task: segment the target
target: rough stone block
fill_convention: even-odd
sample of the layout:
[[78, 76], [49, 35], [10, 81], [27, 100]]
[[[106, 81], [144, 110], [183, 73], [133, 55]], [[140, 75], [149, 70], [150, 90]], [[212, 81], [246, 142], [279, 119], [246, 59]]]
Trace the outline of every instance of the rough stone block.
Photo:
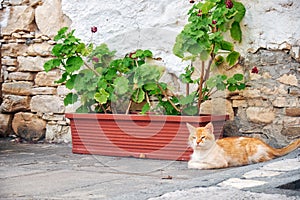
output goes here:
[[236, 107], [234, 108], [239, 107], [247, 107], [248, 105], [247, 106], [247, 101], [245, 100], [233, 100], [232, 103], [232, 107]]
[[17, 57], [17, 56], [21, 56], [25, 54], [26, 54], [27, 50], [28, 47], [26, 45], [22, 44], [12, 43], [8, 43], [10, 44], [3, 44], [4, 47], [5, 45], [5, 50], [2, 49], [2, 56], [11, 56], [13, 55]]
[[247, 118], [252, 122], [257, 123], [262, 123], [267, 124], [272, 123], [275, 118], [275, 113], [272, 109], [268, 108], [260, 107], [248, 107], [246, 111]]
[[2, 65], [13, 66], [17, 66], [17, 60], [13, 58], [5, 58], [1, 60], [2, 64]]
[[34, 95], [53, 95], [57, 94], [57, 89], [53, 87], [38, 87], [36, 88], [32, 88], [31, 92], [33, 96]]
[[231, 102], [228, 100], [220, 98], [214, 98], [216, 99], [209, 100], [203, 103], [202, 102], [201, 109], [201, 113], [206, 114], [228, 114], [231, 120], [232, 119], [234, 118], [234, 111], [233, 111]]
[[256, 98], [258, 99], [251, 99], [247, 100], [248, 106], [251, 107], [268, 107], [271, 103], [268, 102], [270, 101], [265, 101], [261, 98]]
[[67, 86], [64, 85], [59, 85], [57, 88], [57, 95], [59, 96], [63, 96], [63, 97], [67, 95], [67, 94], [71, 92], [72, 91], [65, 87]]
[[272, 103], [274, 107], [283, 108], [283, 107], [287, 107], [288, 105], [288, 103], [285, 97], [277, 97]]
[[288, 85], [296, 86], [298, 85], [298, 81], [296, 76], [292, 74], [289, 75], [285, 74], [278, 79], [277, 80], [282, 83]]
[[3, 27], [1, 31], [3, 33], [1, 34], [9, 35], [12, 33], [18, 31], [16, 30], [21, 30], [34, 31], [34, 27], [32, 26], [31, 25], [34, 20], [35, 17], [34, 16], [35, 9], [31, 7], [25, 6], [15, 6], [13, 7], [15, 8], [10, 10], [10, 14], [8, 20], [7, 26]]
[[15, 133], [22, 138], [28, 141], [33, 141], [35, 142], [44, 138], [45, 137], [46, 127], [46, 122], [42, 119], [40, 118], [36, 115], [32, 113], [27, 113], [21, 112], [16, 114], [15, 114], [14, 118], [12, 122], [12, 127]]
[[300, 117], [300, 108], [286, 108], [286, 114], [287, 116], [296, 117]]
[[251, 89], [248, 89], [244, 90], [241, 92], [244, 97], [249, 99], [254, 98], [259, 98], [261, 97], [261, 93], [260, 90], [256, 89], [253, 89], [249, 90]]
[[296, 88], [292, 89], [289, 91], [290, 96], [291, 95], [300, 97], [300, 89], [294, 89]]
[[34, 74], [29, 72], [13, 72], [8, 74], [8, 78], [9, 80], [20, 81], [33, 81], [34, 79]]
[[43, 114], [42, 118], [45, 120], [50, 121], [63, 121], [65, 119], [64, 115], [59, 115], [51, 113], [47, 113]]
[[3, 83], [2, 86], [2, 90], [3, 94], [7, 94], [24, 95], [30, 95], [31, 93], [31, 89], [33, 85], [33, 82], [21, 81], [19, 81], [17, 82]]
[[43, 71], [44, 69], [43, 67], [45, 62], [49, 60], [49, 58], [43, 58], [38, 56], [34, 57], [28, 57], [20, 56], [17, 58], [19, 65], [19, 71], [36, 72]]
[[[52, 36], [56, 35], [56, 34], [60, 27], [69, 26], [71, 23], [70, 19], [65, 17], [61, 9], [62, 5], [60, 0], [53, 0], [51, 1], [45, 1], [42, 5], [37, 7], [36, 9], [35, 16], [35, 20], [39, 30], [41, 32], [45, 35]], [[50, 21], [49, 16], [52, 16]], [[57, 9], [52, 9], [55, 8]]]
[[56, 142], [60, 143], [63, 142], [67, 143], [71, 142], [71, 134], [70, 127], [68, 126], [64, 126], [56, 124], [47, 124], [46, 129], [46, 137], [45, 135], [46, 141], [51, 142]]
[[12, 131], [11, 123], [12, 121], [12, 115], [10, 114], [4, 114], [0, 113], [0, 125], [1, 123], [0, 130], [0, 135], [1, 137], [5, 137], [9, 135]]
[[10, 95], [6, 95], [3, 97], [3, 101], [1, 105], [2, 111], [10, 113], [22, 111], [28, 111], [30, 108], [30, 99], [32, 99], [28, 96], [24, 96]]
[[5, 69], [9, 72], [13, 72], [17, 71], [17, 67], [13, 67], [12, 66], [8, 67]]
[[65, 109], [64, 104], [62, 99], [56, 96], [48, 95], [39, 95], [32, 97], [31, 101], [30, 106], [32, 112], [43, 113], [64, 113]]
[[27, 51], [28, 55], [35, 56], [49, 56], [51, 55], [51, 51], [53, 47], [54, 46], [47, 43], [42, 43], [38, 44], [40, 43], [36, 44], [30, 45]]
[[54, 82], [58, 80], [59, 80], [61, 76], [61, 73], [57, 70], [53, 70], [55, 71], [45, 72], [39, 72], [36, 76], [35, 80], [35, 84], [39, 86], [55, 86], [60, 85]]
[[282, 128], [282, 135], [288, 136], [289, 137], [296, 138], [300, 137], [300, 125], [296, 126], [285, 127], [283, 130]]

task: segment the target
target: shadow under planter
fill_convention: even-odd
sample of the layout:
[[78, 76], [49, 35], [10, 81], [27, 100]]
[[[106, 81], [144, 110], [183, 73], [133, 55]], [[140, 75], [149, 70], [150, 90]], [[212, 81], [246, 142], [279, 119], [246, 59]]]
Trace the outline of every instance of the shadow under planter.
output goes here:
[[158, 115], [136, 115], [114, 114], [79, 114], [67, 113], [66, 116], [70, 120], [72, 137], [72, 152], [80, 154], [93, 154], [111, 156], [119, 156], [143, 158], [160, 159], [173, 160], [188, 161], [192, 152], [187, 143], [189, 134], [185, 123], [189, 123], [195, 126], [205, 126], [208, 122], [213, 122], [216, 139], [222, 137], [223, 126], [229, 115], [215, 115], [193, 116], [180, 116]]

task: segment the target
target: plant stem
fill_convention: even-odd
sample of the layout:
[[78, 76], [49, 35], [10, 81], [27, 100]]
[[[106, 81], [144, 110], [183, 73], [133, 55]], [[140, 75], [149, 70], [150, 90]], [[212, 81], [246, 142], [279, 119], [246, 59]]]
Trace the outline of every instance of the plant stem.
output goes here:
[[94, 72], [97, 76], [101, 76], [96, 70], [91, 67], [84, 61], [84, 65], [89, 69]]
[[102, 104], [100, 104], [100, 106], [104, 112], [106, 114], [107, 114], [106, 110]]
[[127, 116], [129, 114], [130, 108], [132, 104], [132, 100], [130, 99], [128, 106], [125, 113]]
[[202, 101], [203, 93], [202, 88], [203, 90], [204, 77], [205, 61], [202, 61], [201, 72], [199, 86], [198, 90], [199, 94], [198, 99], [198, 106], [197, 104], [198, 109], [198, 113], [200, 116], [200, 109]]
[[175, 104], [171, 101], [166, 93], [163, 89], [158, 83], [157, 85], [159, 89], [160, 89], [164, 96], [167, 100], [172, 106], [176, 111], [181, 112], [181, 110], [177, 108]]
[[189, 89], [190, 89], [189, 84], [190, 83], [186, 83], [186, 96], [188, 96], [190, 92]]
[[[133, 101], [132, 100], [131, 98], [130, 100], [126, 110], [125, 114], [128, 115], [130, 111], [130, 107], [131, 107]], [[135, 60], [135, 63], [137, 67], [139, 66], [137, 60]]]

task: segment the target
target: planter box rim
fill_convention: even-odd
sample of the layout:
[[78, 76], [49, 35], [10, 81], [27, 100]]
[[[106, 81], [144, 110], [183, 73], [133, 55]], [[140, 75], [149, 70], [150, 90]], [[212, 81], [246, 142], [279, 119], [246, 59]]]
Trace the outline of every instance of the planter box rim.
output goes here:
[[131, 114], [125, 115], [127, 114], [110, 114], [90, 113], [65, 113], [65, 117], [71, 119], [101, 119], [112, 120], [110, 119], [119, 120], [143, 120], [160, 121], [164, 121], [185, 122], [189, 122], [193, 121], [197, 122], [218, 121], [225, 121], [229, 119], [229, 115], [213, 115], [215, 114], [210, 115], [210, 114], [198, 116], [185, 116], [165, 115], [147, 115]]

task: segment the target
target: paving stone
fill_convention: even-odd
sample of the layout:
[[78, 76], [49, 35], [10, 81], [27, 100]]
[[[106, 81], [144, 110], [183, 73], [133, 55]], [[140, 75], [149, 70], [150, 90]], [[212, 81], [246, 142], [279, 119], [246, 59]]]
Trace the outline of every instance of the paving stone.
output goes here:
[[273, 171], [267, 170], [263, 170], [259, 169], [261, 170], [253, 170], [248, 172], [243, 175], [243, 177], [249, 179], [253, 178], [266, 177], [270, 177], [277, 176], [283, 173], [284, 172]]
[[233, 178], [226, 180], [218, 184], [219, 186], [226, 187], [226, 186], [233, 187], [239, 189], [247, 188], [251, 187], [260, 186], [265, 184], [268, 182], [262, 181], [252, 180], [246, 179]]

